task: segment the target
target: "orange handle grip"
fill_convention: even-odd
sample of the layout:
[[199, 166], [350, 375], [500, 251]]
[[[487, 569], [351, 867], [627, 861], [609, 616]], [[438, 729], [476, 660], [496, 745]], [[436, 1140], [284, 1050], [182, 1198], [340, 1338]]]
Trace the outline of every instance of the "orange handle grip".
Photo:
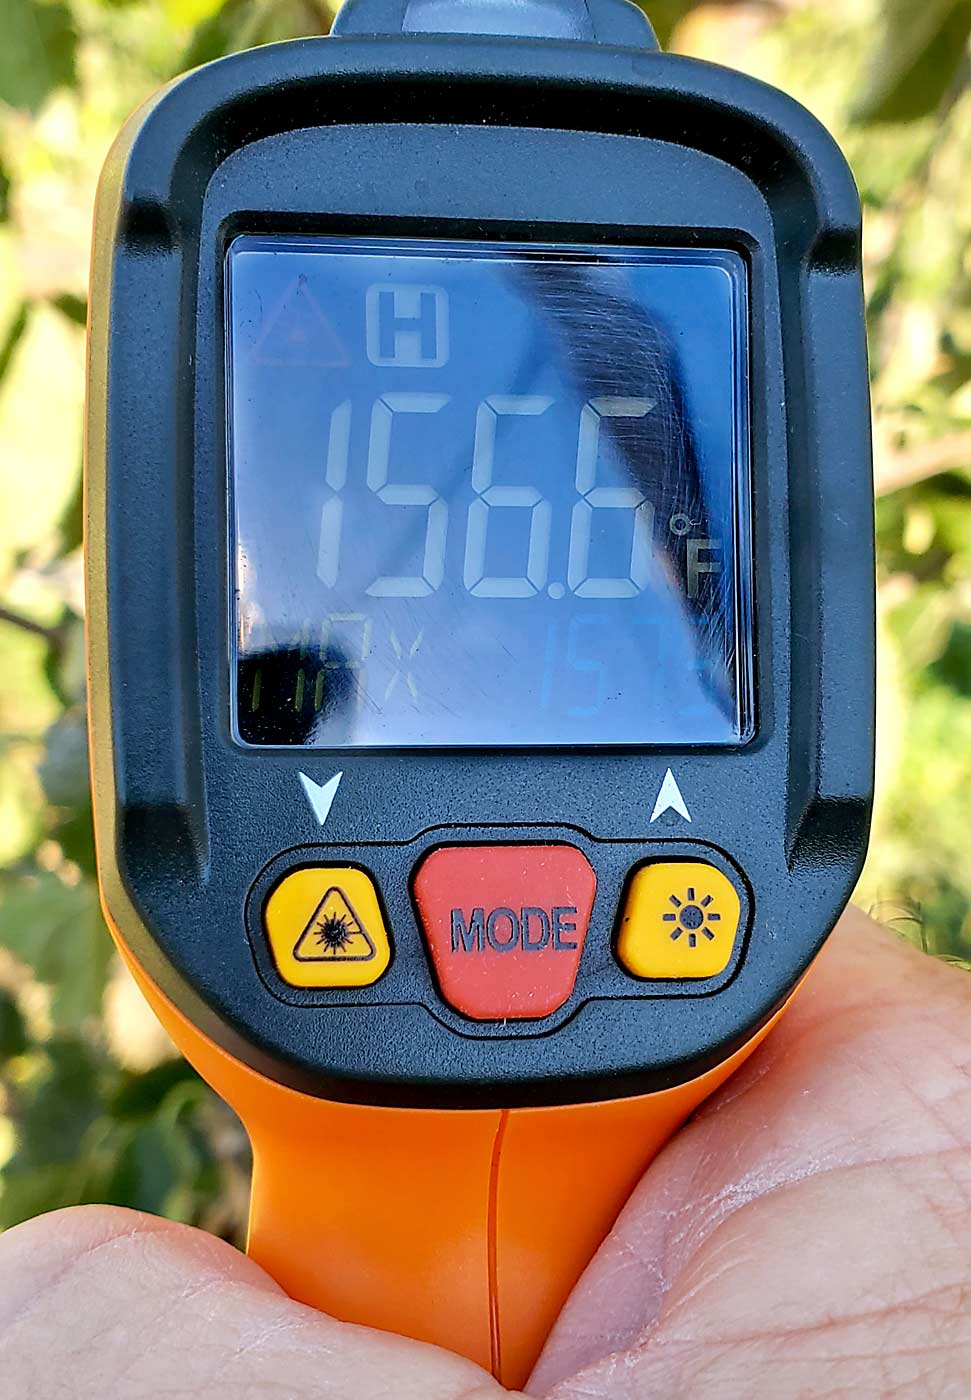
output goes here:
[[410, 1110], [352, 1105], [314, 1098], [279, 1085], [240, 1063], [193, 1026], [146, 976], [113, 930], [126, 961], [161, 1022], [202, 1076], [239, 1114], [253, 1143], [254, 1165], [248, 1252], [292, 1297], [340, 1318], [427, 1341], [466, 1355], [511, 1387], [523, 1386], [565, 1299], [648, 1164], [687, 1116], [748, 1056], [771, 1027], [772, 1021], [724, 1064], [685, 1085], [647, 1096], [565, 1107], [504, 1110]]

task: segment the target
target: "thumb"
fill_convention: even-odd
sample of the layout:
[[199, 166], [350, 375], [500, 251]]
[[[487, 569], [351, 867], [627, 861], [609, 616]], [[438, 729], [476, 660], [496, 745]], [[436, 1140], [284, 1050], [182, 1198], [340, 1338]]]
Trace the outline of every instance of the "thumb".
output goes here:
[[73, 1400], [152, 1400], [226, 1400], [344, 1400], [499, 1400], [509, 1394], [472, 1362], [430, 1346], [336, 1320], [290, 1300], [264, 1272], [229, 1245], [198, 1230], [128, 1210], [90, 1206], [59, 1211], [20, 1225], [0, 1236], [0, 1373], [5, 1394], [24, 1396], [70, 1395]]

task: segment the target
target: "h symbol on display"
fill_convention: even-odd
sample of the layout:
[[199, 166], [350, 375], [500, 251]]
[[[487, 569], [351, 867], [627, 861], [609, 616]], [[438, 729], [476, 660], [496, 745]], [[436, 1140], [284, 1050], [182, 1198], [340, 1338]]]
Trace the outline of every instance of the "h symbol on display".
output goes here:
[[398, 284], [375, 284], [368, 288], [366, 302], [366, 334], [368, 359], [373, 365], [409, 368], [440, 368], [447, 362], [449, 354], [448, 298], [446, 291], [441, 287]]

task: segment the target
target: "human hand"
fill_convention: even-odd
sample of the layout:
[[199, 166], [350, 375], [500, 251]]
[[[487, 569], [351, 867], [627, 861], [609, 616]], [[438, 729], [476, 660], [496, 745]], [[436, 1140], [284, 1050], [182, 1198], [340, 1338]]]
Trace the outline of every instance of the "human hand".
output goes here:
[[[971, 983], [966, 974], [925, 958], [850, 910], [788, 1013], [744, 1068], [704, 1106], [653, 1164], [570, 1299], [526, 1390], [558, 1400], [630, 1400], [656, 1396], [720, 1400], [832, 1395], [964, 1396], [971, 1391]], [[86, 1207], [38, 1218], [0, 1236], [0, 1390], [6, 1400], [277, 1400], [498, 1400], [507, 1393], [472, 1363], [429, 1346], [335, 1321], [287, 1299], [267, 1275], [226, 1244], [186, 1227], [114, 1208]]]

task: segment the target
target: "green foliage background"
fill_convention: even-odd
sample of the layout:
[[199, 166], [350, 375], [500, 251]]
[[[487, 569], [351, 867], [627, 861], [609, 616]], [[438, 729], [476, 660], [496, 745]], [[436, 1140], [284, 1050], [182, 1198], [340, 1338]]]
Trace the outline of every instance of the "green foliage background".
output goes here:
[[[327, 30], [332, 15], [326, 0], [0, 0], [0, 1228], [56, 1206], [101, 1199], [151, 1209], [239, 1238], [246, 1192], [246, 1145], [240, 1127], [176, 1056], [116, 964], [97, 904], [85, 755], [79, 493], [86, 281], [92, 196], [102, 158], [125, 115], [156, 87], [182, 70], [237, 48]], [[660, 0], [648, 10], [668, 46], [746, 69], [794, 93], [838, 135], [853, 165], [864, 200], [867, 292], [875, 413], [881, 639], [878, 807], [871, 855], [857, 898], [873, 912], [934, 952], [964, 961], [971, 958], [971, 193], [971, 0], [788, 0], [692, 5], [689, 0]]]

